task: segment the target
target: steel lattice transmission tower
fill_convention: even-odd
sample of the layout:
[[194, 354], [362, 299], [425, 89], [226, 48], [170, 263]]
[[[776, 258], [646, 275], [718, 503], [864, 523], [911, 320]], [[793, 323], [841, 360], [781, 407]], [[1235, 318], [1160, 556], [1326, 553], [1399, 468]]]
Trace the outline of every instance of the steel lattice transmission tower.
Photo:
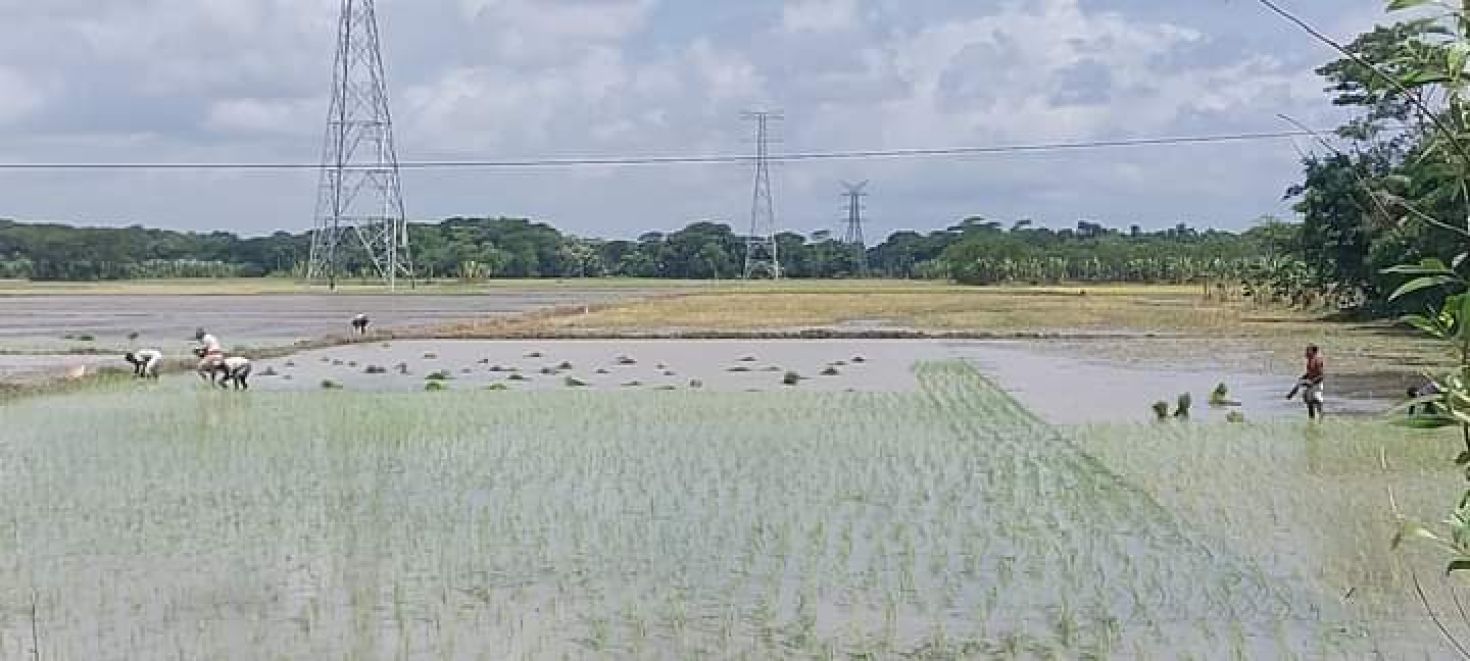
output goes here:
[[757, 147], [755, 181], [751, 218], [751, 228], [748, 240], [744, 276], [747, 280], [763, 274], [778, 280], [782, 275], [776, 239], [777, 225], [770, 175], [770, 158], [769, 147], [772, 142], [771, 128], [773, 123], [783, 120], [784, 116], [778, 112], [759, 111], [743, 113], [743, 117], [756, 124], [756, 143]]
[[335, 290], [340, 266], [350, 251], [360, 250], [365, 262], [394, 289], [399, 276], [413, 277], [406, 222], [374, 0], [342, 0], [330, 106], [326, 130], [308, 276], [313, 281], [325, 278]]
[[846, 228], [844, 233], [843, 242], [853, 250], [859, 275], [866, 275], [868, 270], [866, 244], [863, 227], [863, 215], [864, 207], [863, 198], [867, 197], [866, 188], [869, 182], [865, 181], [855, 184], [842, 182], [845, 191], [844, 196], [848, 199]]

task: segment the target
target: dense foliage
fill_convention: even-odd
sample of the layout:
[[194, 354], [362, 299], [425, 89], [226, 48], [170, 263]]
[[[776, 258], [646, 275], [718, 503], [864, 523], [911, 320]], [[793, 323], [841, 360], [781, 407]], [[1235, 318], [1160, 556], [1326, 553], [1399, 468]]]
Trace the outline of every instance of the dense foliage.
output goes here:
[[[1052, 230], [1021, 221], [1008, 229], [996, 222], [971, 217], [954, 226], [925, 234], [904, 230], [866, 251], [867, 271], [863, 270], [860, 252], [823, 231], [806, 237], [791, 232], [778, 235], [778, 245], [786, 276], [801, 278], [891, 277], [952, 279], [969, 284], [1078, 281], [1191, 282], [1206, 277], [1237, 277], [1256, 265], [1277, 261], [1294, 233], [1293, 227], [1271, 222], [1241, 235], [1217, 231], [1197, 231], [1184, 225], [1158, 232], [1122, 231], [1083, 221], [1074, 229]], [[724, 224], [698, 221], [672, 233], [649, 232], [633, 240], [598, 240], [566, 235], [549, 225], [522, 219], [453, 218], [440, 222], [411, 224], [410, 241], [417, 270], [422, 277], [462, 279], [619, 276], [655, 278], [728, 279], [742, 276], [746, 239]], [[0, 221], [0, 277], [45, 280], [109, 280], [135, 278], [300, 275], [309, 256], [309, 235], [282, 233], [248, 239], [221, 232], [202, 234], [141, 228], [88, 228]], [[342, 260], [344, 274], [366, 276], [370, 266], [363, 256], [348, 249]]]

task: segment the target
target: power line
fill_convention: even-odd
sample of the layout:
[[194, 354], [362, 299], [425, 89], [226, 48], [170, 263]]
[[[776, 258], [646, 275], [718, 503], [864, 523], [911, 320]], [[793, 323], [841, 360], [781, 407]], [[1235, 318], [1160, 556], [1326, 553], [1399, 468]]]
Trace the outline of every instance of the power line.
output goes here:
[[[1308, 137], [1329, 131], [1284, 130], [1271, 132], [1244, 133], [1005, 145], [943, 148], [801, 152], [770, 154], [766, 159], [771, 162], [793, 162], [876, 159], [932, 158], [1054, 152], [1161, 146], [1182, 146], [1267, 141]], [[503, 160], [436, 160], [400, 161], [398, 168], [420, 170], [447, 169], [493, 169], [560, 168], [608, 166], [637, 166], [754, 163], [758, 157], [746, 154], [711, 154], [713, 155], [625, 156], [507, 159]], [[322, 164], [299, 162], [81, 162], [25, 163], [0, 163], [0, 170], [319, 170]]]

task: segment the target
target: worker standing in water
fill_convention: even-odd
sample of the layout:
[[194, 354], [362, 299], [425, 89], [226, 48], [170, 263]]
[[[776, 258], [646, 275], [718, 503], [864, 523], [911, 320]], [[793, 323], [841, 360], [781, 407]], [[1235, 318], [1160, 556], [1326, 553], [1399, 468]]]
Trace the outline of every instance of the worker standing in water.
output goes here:
[[1298, 380], [1296, 384], [1288, 394], [1286, 399], [1292, 399], [1300, 392], [1308, 410], [1309, 418], [1313, 420], [1319, 419], [1323, 414], [1325, 370], [1325, 362], [1321, 355], [1319, 347], [1315, 345], [1309, 345], [1305, 350], [1306, 371]]

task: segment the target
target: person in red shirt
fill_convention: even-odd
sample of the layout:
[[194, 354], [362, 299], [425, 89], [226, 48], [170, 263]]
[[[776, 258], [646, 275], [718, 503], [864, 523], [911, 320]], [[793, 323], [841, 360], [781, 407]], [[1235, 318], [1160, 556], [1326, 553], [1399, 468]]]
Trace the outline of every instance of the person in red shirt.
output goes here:
[[1323, 415], [1324, 394], [1323, 387], [1325, 379], [1325, 362], [1322, 357], [1319, 347], [1315, 345], [1309, 345], [1305, 350], [1306, 371], [1298, 380], [1296, 386], [1287, 394], [1287, 399], [1293, 399], [1300, 391], [1307, 406], [1310, 419], [1316, 420]]

